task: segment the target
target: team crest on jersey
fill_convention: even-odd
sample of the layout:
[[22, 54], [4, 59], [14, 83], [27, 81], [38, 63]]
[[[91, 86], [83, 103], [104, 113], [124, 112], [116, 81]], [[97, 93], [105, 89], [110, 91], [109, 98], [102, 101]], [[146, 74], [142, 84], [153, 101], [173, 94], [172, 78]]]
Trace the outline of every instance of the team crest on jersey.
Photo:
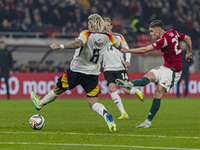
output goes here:
[[99, 43], [95, 41], [95, 45], [99, 47], [99, 46], [103, 45], [103, 42]]

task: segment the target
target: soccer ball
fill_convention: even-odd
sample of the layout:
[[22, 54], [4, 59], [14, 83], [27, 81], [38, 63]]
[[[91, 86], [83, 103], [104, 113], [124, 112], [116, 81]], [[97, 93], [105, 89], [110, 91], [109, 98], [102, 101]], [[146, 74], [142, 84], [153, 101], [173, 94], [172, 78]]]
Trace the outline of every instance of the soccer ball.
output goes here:
[[32, 129], [38, 130], [42, 129], [45, 123], [45, 122], [44, 118], [40, 115], [38, 114], [36, 114], [32, 116], [29, 120], [29, 124]]

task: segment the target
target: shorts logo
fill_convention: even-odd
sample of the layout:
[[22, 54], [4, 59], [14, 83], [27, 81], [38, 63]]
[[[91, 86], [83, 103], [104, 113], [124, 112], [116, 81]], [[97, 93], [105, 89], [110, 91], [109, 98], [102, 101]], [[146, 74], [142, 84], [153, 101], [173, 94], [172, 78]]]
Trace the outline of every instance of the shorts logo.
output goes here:
[[166, 85], [166, 82], [161, 83], [164, 85]]

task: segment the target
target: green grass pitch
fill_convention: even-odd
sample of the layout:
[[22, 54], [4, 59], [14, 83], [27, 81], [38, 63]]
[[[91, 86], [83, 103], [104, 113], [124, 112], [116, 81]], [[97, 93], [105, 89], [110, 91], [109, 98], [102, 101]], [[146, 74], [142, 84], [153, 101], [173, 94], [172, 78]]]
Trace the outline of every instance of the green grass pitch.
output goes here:
[[[0, 100], [0, 150], [80, 150], [159, 150], [200, 150], [200, 99], [198, 98], [179, 99], [175, 98], [163, 98], [161, 101], [161, 105], [160, 109], [152, 122], [152, 128], [146, 129], [138, 129], [134, 127], [143, 122], [146, 118], [153, 99], [147, 98], [145, 102], [142, 102], [135, 98], [131, 99], [123, 99], [123, 103], [126, 110], [129, 115], [129, 119], [123, 120], [118, 120], [120, 113], [116, 106], [110, 98], [99, 99], [100, 103], [104, 104], [107, 110], [112, 113], [115, 122], [117, 126], [117, 132], [110, 132], [103, 118], [89, 108], [86, 97], [82, 99], [58, 99], [42, 108], [40, 111], [36, 111], [31, 100]], [[33, 130], [29, 125], [29, 118], [35, 114], [41, 114], [45, 119], [45, 125], [43, 129], [39, 130]]]

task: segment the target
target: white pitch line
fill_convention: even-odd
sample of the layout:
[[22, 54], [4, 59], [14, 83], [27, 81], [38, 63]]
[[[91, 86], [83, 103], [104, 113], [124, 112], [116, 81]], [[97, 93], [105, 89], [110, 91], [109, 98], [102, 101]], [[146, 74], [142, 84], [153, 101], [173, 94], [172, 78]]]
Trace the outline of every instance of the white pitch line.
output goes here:
[[126, 145], [110, 145], [94, 144], [84, 144], [68, 143], [39, 143], [23, 142], [0, 142], [0, 144], [13, 145], [45, 145], [62, 146], [77, 146], [94, 147], [110, 147], [127, 148], [132, 148], [149, 149], [158, 149], [175, 150], [200, 150], [200, 149], [192, 148], [185, 148], [169, 147], [160, 147], [146, 146], [142, 146]]
[[157, 137], [162, 138], [169, 138], [184, 139], [200, 139], [200, 137], [192, 137], [176, 136], [168, 136], [152, 135], [143, 135], [127, 134], [109, 134], [93, 133], [75, 133], [59, 132], [10, 132], [4, 131], [6, 132], [0, 131], [0, 133], [5, 134], [12, 134], [16, 133], [23, 134], [59, 134], [74, 135], [84, 135], [99, 136], [115, 136], [130, 137], [152, 137], [159, 138]]

